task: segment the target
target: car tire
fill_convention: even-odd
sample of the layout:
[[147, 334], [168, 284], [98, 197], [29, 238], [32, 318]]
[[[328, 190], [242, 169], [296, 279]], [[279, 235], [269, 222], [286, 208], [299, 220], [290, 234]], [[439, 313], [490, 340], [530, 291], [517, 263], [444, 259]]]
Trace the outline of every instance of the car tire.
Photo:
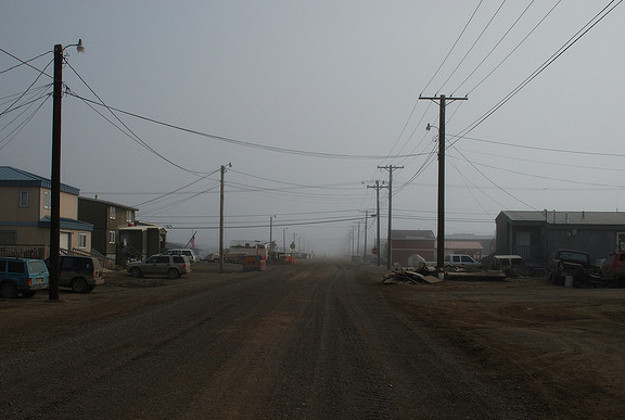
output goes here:
[[141, 270], [137, 267], [133, 267], [130, 271], [131, 276], [134, 277], [141, 277], [142, 275], [142, 274]]
[[18, 293], [18, 291], [14, 284], [10, 283], [6, 282], [8, 283], [3, 283], [0, 287], [0, 296], [4, 298], [13, 298], [17, 297]]
[[170, 269], [169, 269], [167, 273], [170, 280], [171, 279], [176, 279], [179, 277], [179, 273], [177, 269], [172, 268]]
[[88, 284], [86, 280], [82, 278], [77, 278], [72, 281], [71, 286], [73, 292], [76, 293], [80, 293], [82, 294], [90, 292], [90, 289]]
[[22, 291], [21, 293], [23, 297], [29, 298], [33, 297], [36, 293], [36, 291]]

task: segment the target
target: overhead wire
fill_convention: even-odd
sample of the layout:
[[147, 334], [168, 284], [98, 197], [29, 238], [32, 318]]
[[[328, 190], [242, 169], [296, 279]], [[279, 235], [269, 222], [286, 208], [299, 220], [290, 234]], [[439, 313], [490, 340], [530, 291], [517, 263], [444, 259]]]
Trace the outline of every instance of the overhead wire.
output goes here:
[[485, 179], [499, 190], [513, 199], [529, 208], [534, 210], [538, 210], [538, 209], [515, 196], [507, 190], [501, 187], [485, 174], [471, 161], [457, 148], [455, 149], [463, 158], [469, 164]]
[[[34, 111], [25, 119], [12, 130], [3, 138], [0, 141], [0, 151], [10, 144], [17, 136], [21, 131], [32, 119], [39, 111], [51, 96], [50, 93], [42, 98], [44, 98]], [[23, 112], [27, 112], [26, 111], [31, 108], [29, 107]], [[35, 101], [30, 104], [34, 105]]]
[[[482, 4], [484, 0], [479, 0], [478, 3], [453, 44], [446, 54], [445, 56], [421, 92], [422, 93], [427, 89], [438, 74], [444, 65], [466, 31]], [[397, 145], [404, 134], [415, 112], [419, 101], [415, 100], [412, 108], [405, 123], [404, 124], [398, 136], [390, 150], [388, 155], [383, 159], [382, 164], [390, 159]], [[420, 125], [431, 106], [430, 102], [419, 120], [416, 126]], [[404, 143], [400, 151], [404, 149], [407, 144], [411, 139], [416, 129], [415, 129]]]
[[534, 178], [546, 180], [551, 180], [579, 185], [584, 185], [598, 187], [616, 188], [625, 189], [625, 185], [620, 185], [608, 184], [584, 181], [568, 179], [569, 178], [560, 178], [552, 177], [519, 171], [487, 164], [472, 162], [465, 158], [465, 160], [473, 166], [479, 166], [502, 171], [510, 173], [517, 175], [521, 175]]
[[[465, 175], [455, 163], [453, 159], [449, 161], [450, 163], [461, 177], [464, 180], [465, 184], [469, 183], [476, 189], [489, 199], [496, 204], [501, 208], [506, 208], [502, 203], [498, 202], [495, 198], [488, 194], [483, 189], [478, 186]], [[474, 196], [471, 187], [470, 189], [467, 184], [467, 188], [476, 202], [485, 213], [486, 209], [483, 207], [481, 202]]]
[[[501, 100], [488, 111], [464, 129], [460, 134], [465, 135], [471, 132], [485, 121], [523, 89], [554, 62], [606, 17], [617, 7], [621, 4], [623, 0], [612, 0], [586, 24], [571, 37], [563, 45], [535, 70]], [[461, 139], [458, 139], [450, 144], [451, 146]]]
[[491, 156], [510, 160], [533, 163], [541, 164], [546, 165], [572, 168], [581, 169], [587, 169], [604, 171], [613, 172], [625, 172], [625, 168], [614, 168], [603, 166], [595, 166], [583, 165], [571, 164], [563, 162], [557, 161], [548, 161], [522, 158], [515, 155], [507, 155], [474, 150], [470, 150], [463, 148], [464, 152], [470, 152], [477, 153], [483, 156]]
[[183, 186], [154, 198], [134, 205], [131, 207], [138, 207], [142, 205], [149, 204], [162, 199], [163, 198], [170, 196], [188, 187], [204, 180], [210, 176], [215, 174], [221, 170], [218, 169], [202, 177], [184, 185]]
[[40, 71], [35, 79], [22, 94], [9, 105], [4, 111], [0, 112], [0, 117], [1, 117], [6, 113], [11, 110], [13, 106], [17, 104], [30, 90], [41, 77], [42, 76], [53, 61], [53, 60], [49, 62], [48, 63], [44, 69]]
[[[349, 154], [319, 152], [288, 148], [240, 140], [199, 131], [168, 123], [110, 106], [106, 106], [109, 109], [127, 115], [162, 126], [218, 141], [261, 150], [285, 154], [300, 155], [309, 157], [335, 159], [360, 160], [378, 160], [386, 157], [383, 155], [371, 155]], [[75, 94], [71, 94], [76, 98], [102, 106], [103, 105]], [[395, 158], [412, 157], [417, 155], [396, 155]]]
[[[84, 102], [90, 102], [102, 106], [110, 112], [111, 114], [128, 132], [124, 132], [118, 125], [112, 124], [134, 141], [169, 164], [190, 174], [200, 177], [206, 173], [197, 171], [185, 167], [173, 161], [157, 151], [146, 142], [137, 134], [124, 122], [120, 119], [114, 111], [115, 109], [107, 105], [78, 72], [73, 67], [69, 62], [65, 61], [69, 67], [74, 73], [98, 100], [100, 102], [91, 101], [69, 92], [70, 95], [76, 97]], [[113, 122], [91, 106], [89, 107], [110, 123]]]
[[489, 144], [493, 144], [510, 147], [545, 152], [550, 152], [570, 154], [589, 156], [588, 155], [606, 157], [625, 157], [625, 153], [599, 152], [588, 150], [586, 151], [565, 149], [551, 148], [521, 144], [511, 143], [499, 141], [483, 139], [459, 134], [451, 134], [447, 136], [458, 139], [454, 143], [461, 139]]
[[[40, 73], [42, 73], [42, 71], [29, 63], [41, 57], [52, 53], [52, 50], [47, 51], [36, 56], [35, 57], [25, 61], [15, 55], [4, 49], [0, 47], [0, 51], [11, 57], [20, 63], [20, 64], [4, 70], [2, 73], [9, 71], [21, 66], [21, 65], [25, 65], [31, 68]], [[53, 77], [47, 74], [44, 74], [51, 79], [53, 79]]]
[[556, 8], [560, 4], [562, 0], [558, 0], [550, 9], [539, 21], [504, 58], [483, 78], [472, 88], [468, 90], [467, 95], [469, 95], [472, 93], [497, 71], [516, 51], [540, 26], [547, 18]]
[[457, 65], [454, 69], [449, 75], [438, 90], [439, 93], [444, 87], [453, 76], [474, 48], [490, 26], [500, 11], [507, 1], [508, 0], [503, 0], [499, 6], [486, 25], [470, 47]]
[[534, 4], [535, 0], [531, 0], [524, 9], [521, 13], [507, 30], [500, 38], [490, 50], [464, 80], [460, 84], [457, 88], [452, 91], [453, 92], [459, 91], [462, 86], [467, 82], [484, 63], [505, 39], [509, 35], [512, 30], [527, 12], [533, 4]]

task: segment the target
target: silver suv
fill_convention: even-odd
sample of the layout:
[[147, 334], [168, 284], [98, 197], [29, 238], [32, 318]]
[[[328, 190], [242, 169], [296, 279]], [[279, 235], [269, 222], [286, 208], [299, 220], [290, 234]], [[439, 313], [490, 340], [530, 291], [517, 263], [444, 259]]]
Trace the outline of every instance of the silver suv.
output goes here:
[[140, 277], [148, 275], [165, 275], [171, 279], [175, 279], [191, 271], [191, 264], [188, 258], [183, 255], [162, 255], [158, 254], [150, 257], [143, 261], [139, 262], [129, 263], [127, 271], [134, 277]]

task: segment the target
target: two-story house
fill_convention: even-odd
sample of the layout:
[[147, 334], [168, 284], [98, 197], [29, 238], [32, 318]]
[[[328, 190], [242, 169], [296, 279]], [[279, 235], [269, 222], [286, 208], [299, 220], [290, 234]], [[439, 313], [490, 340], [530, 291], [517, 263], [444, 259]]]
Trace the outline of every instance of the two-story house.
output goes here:
[[[51, 200], [51, 183], [49, 179], [22, 170], [7, 166], [0, 166], [0, 254], [29, 256], [43, 258], [49, 256]], [[61, 184], [60, 205], [60, 246], [62, 250], [72, 250], [91, 251], [91, 234], [93, 229], [92, 225], [78, 220], [78, 201], [79, 189], [65, 184]]]
[[93, 224], [94, 228], [92, 236], [92, 248], [104, 256], [115, 259], [120, 238], [120, 229], [125, 227], [134, 226], [137, 209], [132, 207], [117, 203], [97, 199], [97, 195], [95, 199], [84, 197], [78, 197], [78, 218], [83, 221]]

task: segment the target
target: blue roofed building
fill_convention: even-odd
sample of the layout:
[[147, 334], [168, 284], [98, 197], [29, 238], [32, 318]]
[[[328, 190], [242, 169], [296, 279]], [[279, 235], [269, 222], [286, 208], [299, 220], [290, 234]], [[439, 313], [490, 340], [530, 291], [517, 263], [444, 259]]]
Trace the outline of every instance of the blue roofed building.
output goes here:
[[[0, 166], [0, 255], [15, 255], [42, 258], [49, 256], [51, 202], [51, 183], [50, 179], [22, 170], [8, 166]], [[68, 251], [76, 250], [91, 251], [91, 234], [93, 230], [93, 225], [78, 220], [78, 201], [79, 189], [65, 184], [61, 184], [60, 211], [60, 239], [61, 249]]]

